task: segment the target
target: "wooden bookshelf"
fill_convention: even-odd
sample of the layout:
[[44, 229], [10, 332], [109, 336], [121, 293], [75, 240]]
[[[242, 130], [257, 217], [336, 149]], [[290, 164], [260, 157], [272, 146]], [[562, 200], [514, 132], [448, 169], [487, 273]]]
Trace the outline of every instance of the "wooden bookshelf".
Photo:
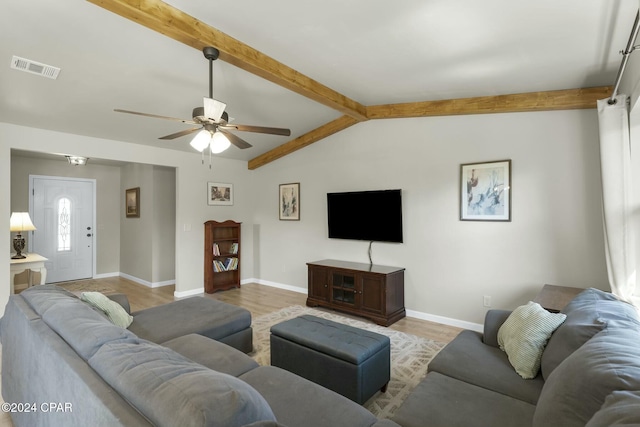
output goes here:
[[211, 220], [204, 223], [205, 228], [204, 259], [204, 285], [206, 293], [213, 293], [217, 291], [235, 288], [240, 288], [241, 233], [241, 223], [230, 220], [219, 222]]

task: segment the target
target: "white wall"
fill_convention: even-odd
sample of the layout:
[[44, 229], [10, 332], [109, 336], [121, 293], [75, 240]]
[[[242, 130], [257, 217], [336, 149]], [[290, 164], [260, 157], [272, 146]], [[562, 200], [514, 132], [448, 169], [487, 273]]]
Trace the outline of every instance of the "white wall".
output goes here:
[[[0, 203], [9, 219], [9, 156], [11, 148], [52, 152], [71, 152], [92, 157], [176, 167], [176, 293], [180, 296], [201, 292], [203, 280], [203, 223], [208, 219], [242, 221], [242, 280], [255, 279], [306, 289], [306, 262], [327, 258], [367, 262], [367, 243], [328, 239], [326, 227], [326, 192], [333, 191], [403, 188], [405, 244], [374, 243], [373, 260], [378, 264], [406, 267], [405, 288], [407, 309], [481, 324], [486, 309], [482, 305], [483, 295], [491, 295], [494, 307], [512, 308], [534, 297], [543, 283], [607, 289], [603, 250], [596, 110], [569, 111], [385, 120], [364, 122], [254, 171], [248, 171], [245, 162], [214, 158], [213, 168], [201, 165], [197, 154], [0, 124]], [[459, 222], [459, 169], [461, 163], [512, 159], [512, 221], [508, 223]], [[301, 182], [301, 222], [278, 221], [278, 183]], [[234, 183], [235, 201], [233, 207], [206, 205], [206, 181]], [[8, 283], [0, 287], [0, 307], [4, 307], [9, 291]], [[0, 273], [9, 278], [9, 263], [0, 263]]]
[[[533, 298], [544, 283], [608, 289], [603, 247], [597, 119], [595, 110], [501, 114], [369, 121], [359, 124], [257, 170], [252, 178], [256, 192], [255, 244], [259, 251], [254, 270], [261, 280], [302, 288], [307, 287], [306, 262], [328, 258], [366, 262], [368, 243], [328, 239], [326, 225], [326, 193], [332, 191], [371, 190], [399, 188], [403, 190], [405, 244], [373, 243], [373, 261], [377, 264], [405, 267], [405, 295], [407, 309], [481, 324], [484, 317], [483, 295], [492, 296], [492, 307], [512, 308]], [[459, 201], [460, 163], [512, 159], [512, 221], [507, 223], [459, 222]], [[301, 222], [278, 221], [277, 195], [279, 183], [301, 182]]]
[[[153, 147], [49, 131], [0, 123], [0, 209], [6, 219], [5, 226], [6, 238], [10, 239], [9, 225], [11, 193], [10, 152], [12, 148], [33, 151], [72, 153], [93, 158], [109, 159], [176, 168], [176, 265], [176, 294], [183, 295], [200, 292], [203, 287], [203, 223], [209, 219], [225, 220], [232, 219], [243, 222], [243, 231], [252, 229], [252, 216], [253, 200], [251, 190], [250, 174], [244, 162], [218, 158], [213, 159], [212, 169], [200, 164], [200, 154], [160, 149]], [[229, 182], [234, 184], [235, 196], [235, 206], [224, 206], [208, 207], [206, 200], [206, 181]], [[244, 233], [243, 238], [243, 279], [253, 277], [253, 240], [250, 233]], [[1, 315], [10, 293], [9, 278], [9, 262], [0, 263], [0, 277], [5, 277], [6, 281], [0, 284], [0, 313]], [[4, 257], [7, 261], [10, 256], [10, 247], [5, 245]]]

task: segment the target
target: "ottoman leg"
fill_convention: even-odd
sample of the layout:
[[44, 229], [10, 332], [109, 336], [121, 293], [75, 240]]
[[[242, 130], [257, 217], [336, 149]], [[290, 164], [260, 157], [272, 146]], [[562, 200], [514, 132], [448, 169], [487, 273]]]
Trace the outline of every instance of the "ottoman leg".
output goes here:
[[380, 390], [383, 393], [385, 393], [387, 389], [389, 383], [388, 382], [384, 384]]

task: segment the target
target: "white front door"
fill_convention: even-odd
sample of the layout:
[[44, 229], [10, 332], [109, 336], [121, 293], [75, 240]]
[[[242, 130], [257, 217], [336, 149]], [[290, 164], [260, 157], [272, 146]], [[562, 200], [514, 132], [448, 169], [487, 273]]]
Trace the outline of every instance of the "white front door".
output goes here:
[[32, 195], [31, 216], [36, 229], [32, 235], [31, 251], [46, 257], [49, 261], [45, 263], [47, 270], [47, 283], [91, 278], [93, 273], [94, 211], [94, 180], [50, 177], [31, 177]]

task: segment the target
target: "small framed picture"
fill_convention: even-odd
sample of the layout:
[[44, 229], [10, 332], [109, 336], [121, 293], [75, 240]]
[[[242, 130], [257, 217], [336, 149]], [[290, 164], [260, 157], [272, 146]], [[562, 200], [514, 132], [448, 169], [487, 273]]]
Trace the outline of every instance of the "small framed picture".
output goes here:
[[279, 189], [279, 220], [290, 220], [295, 221], [300, 220], [300, 183], [289, 183], [287, 184], [280, 184]]
[[208, 182], [207, 189], [208, 205], [233, 205], [233, 184], [222, 183]]
[[460, 211], [460, 220], [475, 221], [511, 221], [511, 159], [491, 162], [467, 164], [461, 164]]
[[127, 218], [136, 218], [140, 217], [140, 186], [135, 188], [127, 189], [125, 192], [125, 213]]

